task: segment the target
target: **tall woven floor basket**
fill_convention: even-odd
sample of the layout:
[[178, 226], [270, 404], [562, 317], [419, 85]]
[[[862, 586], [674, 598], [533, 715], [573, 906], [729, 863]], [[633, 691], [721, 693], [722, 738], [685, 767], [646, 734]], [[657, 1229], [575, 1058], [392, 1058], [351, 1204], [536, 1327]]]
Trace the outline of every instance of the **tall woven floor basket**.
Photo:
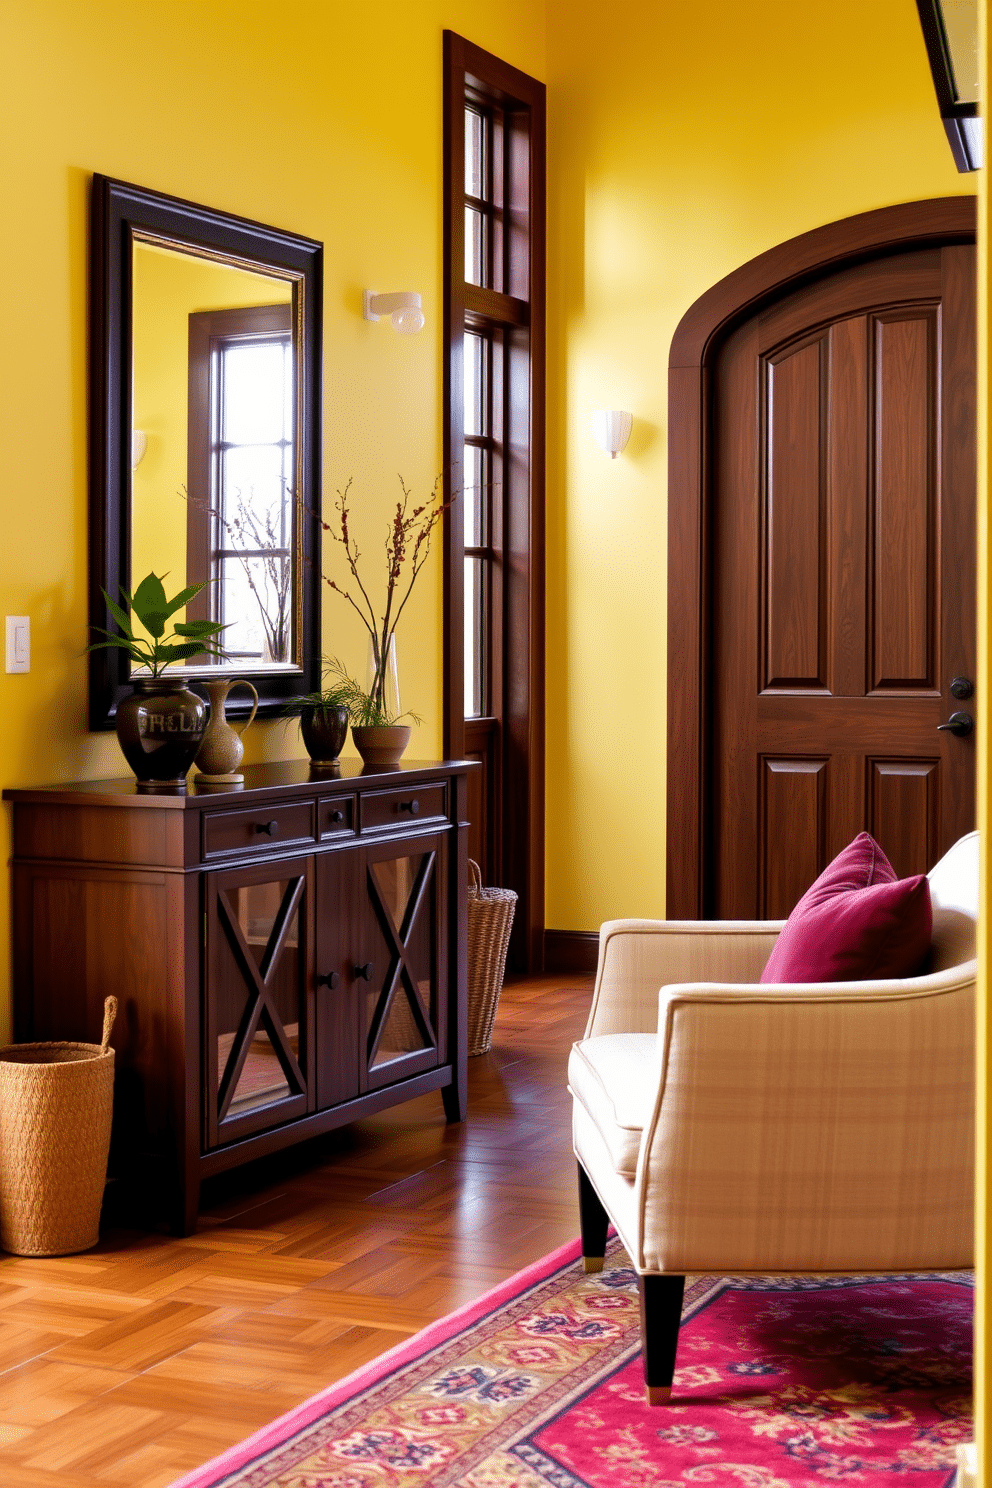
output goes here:
[[501, 888], [483, 888], [480, 869], [474, 861], [469, 860], [470, 882], [467, 901], [468, 913], [467, 931], [468, 947], [468, 1055], [480, 1055], [490, 1051], [493, 1026], [502, 985], [517, 896], [514, 891]]
[[22, 1256], [58, 1256], [86, 1250], [97, 1244], [110, 1141], [113, 1102], [114, 1052], [108, 1043], [117, 1009], [117, 999], [106, 998], [102, 1044], [59, 1042], [15, 1045], [0, 1049], [0, 1247]]

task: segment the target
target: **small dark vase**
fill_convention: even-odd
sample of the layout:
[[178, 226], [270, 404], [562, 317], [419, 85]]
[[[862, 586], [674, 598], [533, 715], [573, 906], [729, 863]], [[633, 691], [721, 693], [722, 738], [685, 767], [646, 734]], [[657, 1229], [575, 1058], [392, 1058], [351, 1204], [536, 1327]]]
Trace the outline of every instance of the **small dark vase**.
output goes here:
[[173, 791], [186, 786], [186, 777], [202, 742], [207, 722], [206, 703], [176, 679], [135, 677], [133, 681], [134, 693], [117, 705], [116, 734], [122, 751], [143, 790]]
[[338, 760], [347, 736], [349, 717], [347, 707], [307, 707], [299, 715], [299, 725], [303, 741], [313, 763], [319, 767], [335, 764]]

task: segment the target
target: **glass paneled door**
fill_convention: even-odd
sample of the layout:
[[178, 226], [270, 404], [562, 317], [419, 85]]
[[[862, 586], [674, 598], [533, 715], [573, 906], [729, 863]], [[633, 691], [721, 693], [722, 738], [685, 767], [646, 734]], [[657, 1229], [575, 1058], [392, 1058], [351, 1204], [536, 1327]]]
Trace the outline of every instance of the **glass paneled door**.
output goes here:
[[206, 1091], [206, 1145], [215, 1146], [303, 1114], [311, 1107], [310, 1054], [307, 948], [307, 908], [312, 870], [309, 860], [210, 875], [207, 882]]
[[445, 984], [445, 947], [439, 933], [439, 910], [443, 894], [442, 876], [444, 859], [441, 838], [428, 835], [402, 845], [367, 849], [365, 883], [368, 898], [363, 961], [355, 970], [363, 989], [366, 1071], [366, 1088], [371, 1090], [436, 1066], [445, 1059], [443, 1009], [440, 1005], [440, 990]]

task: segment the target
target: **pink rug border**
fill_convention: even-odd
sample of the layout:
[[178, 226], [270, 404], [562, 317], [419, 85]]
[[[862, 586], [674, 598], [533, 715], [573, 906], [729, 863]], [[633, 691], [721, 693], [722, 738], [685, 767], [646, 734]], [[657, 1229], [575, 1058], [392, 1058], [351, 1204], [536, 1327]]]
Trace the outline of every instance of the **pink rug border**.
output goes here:
[[490, 1311], [579, 1258], [581, 1254], [581, 1240], [575, 1239], [554, 1250], [482, 1295], [433, 1323], [277, 1418], [247, 1438], [171, 1484], [168, 1488], [210, 1488], [228, 1475], [309, 1425], [325, 1412], [473, 1324]]

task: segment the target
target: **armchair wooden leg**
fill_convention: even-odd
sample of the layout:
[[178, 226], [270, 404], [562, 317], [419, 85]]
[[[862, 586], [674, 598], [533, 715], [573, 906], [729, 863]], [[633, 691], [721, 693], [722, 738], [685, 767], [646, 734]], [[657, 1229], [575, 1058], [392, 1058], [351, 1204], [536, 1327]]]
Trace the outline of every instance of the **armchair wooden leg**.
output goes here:
[[584, 1269], [587, 1274], [602, 1271], [604, 1263], [609, 1217], [580, 1162], [578, 1168], [581, 1237]]
[[685, 1277], [676, 1275], [639, 1275], [642, 1350], [647, 1404], [651, 1406], [667, 1404], [670, 1399], [684, 1291]]

